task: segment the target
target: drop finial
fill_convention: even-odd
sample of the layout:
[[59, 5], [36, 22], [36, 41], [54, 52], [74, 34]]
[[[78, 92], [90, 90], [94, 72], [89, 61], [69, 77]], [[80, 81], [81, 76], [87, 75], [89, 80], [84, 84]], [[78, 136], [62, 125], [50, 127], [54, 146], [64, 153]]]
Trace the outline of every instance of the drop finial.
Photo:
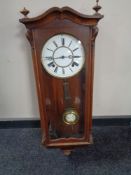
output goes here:
[[96, 13], [94, 14], [100, 14], [98, 13], [101, 8], [102, 8], [99, 4], [99, 0], [96, 0], [96, 4], [93, 8], [93, 11], [94, 9]]
[[23, 10], [20, 11], [20, 13], [24, 15], [25, 18], [29, 18], [26, 16], [31, 12], [24, 7]]

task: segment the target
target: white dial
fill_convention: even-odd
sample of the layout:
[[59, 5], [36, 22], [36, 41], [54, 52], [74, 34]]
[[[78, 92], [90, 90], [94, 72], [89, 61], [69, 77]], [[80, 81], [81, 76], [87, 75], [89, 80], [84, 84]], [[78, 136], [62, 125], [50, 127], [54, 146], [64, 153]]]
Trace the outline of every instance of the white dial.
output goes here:
[[67, 114], [65, 118], [67, 122], [71, 123], [70, 122], [72, 123], [73, 122], [76, 120], [76, 115], [72, 113], [68, 114]]
[[41, 59], [43, 66], [48, 73], [53, 76], [60, 78], [64, 78], [71, 77], [78, 73], [82, 68], [85, 60], [85, 54], [83, 46], [80, 40], [79, 40], [71, 35], [65, 34], [59, 34], [52, 37], [48, 40], [47, 41], [43, 47], [42, 52], [42, 59]]

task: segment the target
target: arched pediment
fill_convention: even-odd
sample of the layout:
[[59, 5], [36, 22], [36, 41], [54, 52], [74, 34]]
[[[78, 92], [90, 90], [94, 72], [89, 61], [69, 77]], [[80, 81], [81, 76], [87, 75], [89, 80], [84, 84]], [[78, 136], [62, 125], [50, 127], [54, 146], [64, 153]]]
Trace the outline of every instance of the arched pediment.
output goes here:
[[52, 8], [51, 8], [44, 13], [36, 17], [30, 18], [27, 17], [20, 19], [20, 22], [26, 24], [24, 25], [35, 24], [35, 26], [38, 22], [39, 24], [42, 23], [47, 23], [51, 22], [56, 19], [61, 19], [59, 20], [65, 19], [70, 20], [75, 23], [85, 25], [91, 25], [96, 24], [102, 17], [103, 19], [103, 15], [99, 14], [99, 13], [92, 15], [86, 15], [79, 12], [69, 7], [57, 8], [59, 7], [54, 7]]

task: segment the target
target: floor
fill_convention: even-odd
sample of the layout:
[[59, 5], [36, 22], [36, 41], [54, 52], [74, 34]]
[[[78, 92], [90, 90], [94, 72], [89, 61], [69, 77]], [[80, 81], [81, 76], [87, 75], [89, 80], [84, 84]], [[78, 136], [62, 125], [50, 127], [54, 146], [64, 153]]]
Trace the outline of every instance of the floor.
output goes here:
[[113, 126], [104, 127], [94, 127], [93, 130], [94, 140], [94, 144], [84, 148], [80, 148], [75, 150], [69, 157], [64, 156], [62, 151], [58, 149], [48, 149], [44, 148], [41, 144], [41, 134], [40, 129], [36, 128], [14, 129], [0, 129], [0, 175], [131, 175], [131, 128], [124, 126], [117, 127]]

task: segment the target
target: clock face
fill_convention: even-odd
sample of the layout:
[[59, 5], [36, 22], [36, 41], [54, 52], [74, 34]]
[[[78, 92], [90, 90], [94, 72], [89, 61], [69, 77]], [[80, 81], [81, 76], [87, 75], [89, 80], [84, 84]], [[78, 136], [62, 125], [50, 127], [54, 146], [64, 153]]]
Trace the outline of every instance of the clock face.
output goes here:
[[50, 38], [44, 45], [42, 51], [42, 59], [41, 59], [43, 66], [48, 73], [54, 77], [63, 78], [71, 77], [78, 73], [82, 68], [85, 60], [85, 55], [84, 48], [80, 40], [71, 35], [65, 34], [59, 34]]
[[66, 110], [63, 115], [63, 119], [64, 123], [69, 125], [73, 125], [77, 123], [79, 119], [79, 115], [78, 114], [75, 110], [71, 109], [67, 110]]

